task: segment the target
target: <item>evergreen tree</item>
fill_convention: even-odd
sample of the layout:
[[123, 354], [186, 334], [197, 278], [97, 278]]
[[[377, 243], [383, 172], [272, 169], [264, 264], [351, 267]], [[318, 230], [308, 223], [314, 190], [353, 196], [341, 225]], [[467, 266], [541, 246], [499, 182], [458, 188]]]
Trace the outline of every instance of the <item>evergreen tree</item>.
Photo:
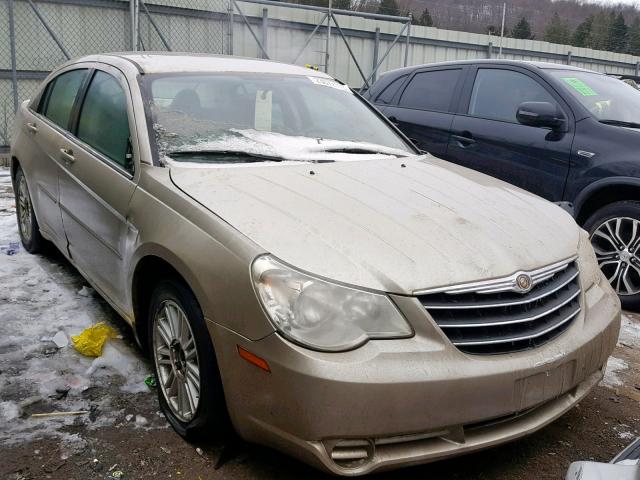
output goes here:
[[627, 53], [632, 54], [630, 55], [640, 56], [640, 18], [637, 16], [629, 27], [627, 35]]
[[571, 44], [577, 47], [591, 48], [592, 44], [592, 31], [594, 20], [594, 16], [590, 14], [583, 22], [579, 24], [574, 33], [571, 40]]
[[533, 37], [530, 24], [523, 16], [513, 28], [510, 36], [517, 39], [532, 39]]
[[381, 0], [377, 12], [378, 14], [393, 15], [398, 16], [400, 15], [400, 11], [396, 0]]
[[570, 42], [571, 34], [568, 22], [561, 19], [557, 12], [555, 12], [550, 23], [545, 31], [544, 40], [548, 42], [560, 44], [566, 44]]
[[591, 31], [591, 48], [602, 50], [611, 50], [610, 41], [611, 16], [604, 12], [599, 12], [594, 18]]
[[434, 26], [434, 23], [429, 11], [426, 7], [419, 17], [414, 17], [415, 21], [413, 22], [417, 25], [425, 26], [430, 27]]
[[622, 12], [619, 12], [616, 16], [612, 11], [612, 18], [609, 33], [609, 45], [611, 50], [615, 52], [623, 52], [626, 50], [627, 42], [627, 26]]

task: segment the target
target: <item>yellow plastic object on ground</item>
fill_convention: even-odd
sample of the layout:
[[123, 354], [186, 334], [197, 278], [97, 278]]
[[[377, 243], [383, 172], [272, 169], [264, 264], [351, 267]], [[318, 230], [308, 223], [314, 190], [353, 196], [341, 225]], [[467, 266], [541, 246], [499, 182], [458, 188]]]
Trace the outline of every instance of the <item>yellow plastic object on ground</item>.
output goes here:
[[102, 322], [100, 322], [86, 329], [78, 335], [70, 337], [76, 349], [82, 354], [86, 356], [95, 357], [101, 356], [103, 347], [107, 340], [117, 336], [117, 332], [112, 328]]

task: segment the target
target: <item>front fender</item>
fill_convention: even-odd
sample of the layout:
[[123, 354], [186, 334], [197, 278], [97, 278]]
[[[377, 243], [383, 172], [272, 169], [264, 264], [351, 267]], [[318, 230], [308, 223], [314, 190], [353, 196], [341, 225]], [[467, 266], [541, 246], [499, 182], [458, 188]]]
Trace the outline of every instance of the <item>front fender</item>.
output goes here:
[[252, 340], [260, 339], [273, 332], [273, 327], [265, 315], [254, 292], [249, 268], [255, 256], [263, 252], [237, 231], [232, 229], [220, 219], [175, 188], [171, 183], [167, 183], [168, 168], [145, 166], [140, 183], [131, 201], [129, 219], [138, 231], [136, 243], [132, 249], [127, 276], [128, 292], [133, 306], [133, 285], [136, 268], [145, 257], [154, 256], [163, 260], [179, 273], [194, 293], [206, 318]]
[[638, 195], [637, 199], [640, 200], [640, 178], [628, 176], [611, 176], [594, 181], [580, 191], [573, 203], [574, 209], [574, 215], [577, 219], [582, 218], [583, 214], [582, 210], [589, 199], [606, 189], [612, 188], [616, 189], [622, 186], [638, 188]]

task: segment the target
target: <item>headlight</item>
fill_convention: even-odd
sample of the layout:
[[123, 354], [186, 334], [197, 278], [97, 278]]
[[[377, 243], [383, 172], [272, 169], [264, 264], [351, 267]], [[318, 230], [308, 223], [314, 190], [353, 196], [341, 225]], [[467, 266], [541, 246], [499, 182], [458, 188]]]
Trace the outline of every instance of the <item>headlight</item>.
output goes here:
[[593, 285], [599, 283], [602, 275], [597, 259], [588, 234], [585, 230], [581, 230], [578, 248], [578, 265], [580, 273], [581, 285], [584, 292]]
[[283, 336], [295, 342], [313, 349], [325, 351], [342, 351], [356, 348], [371, 339], [408, 337], [413, 335], [412, 329], [388, 297], [383, 294], [373, 293], [340, 285], [313, 277], [286, 266], [269, 255], [257, 257], [252, 266], [252, 276], [257, 294], [266, 312], [277, 329]]

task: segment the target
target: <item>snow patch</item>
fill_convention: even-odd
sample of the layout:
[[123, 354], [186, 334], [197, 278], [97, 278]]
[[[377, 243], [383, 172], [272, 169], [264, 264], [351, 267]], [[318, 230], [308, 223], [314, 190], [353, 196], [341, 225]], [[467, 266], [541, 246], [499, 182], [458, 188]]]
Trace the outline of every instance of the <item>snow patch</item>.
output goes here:
[[14, 402], [9, 401], [0, 402], [0, 415], [5, 421], [10, 421], [18, 417], [20, 413], [20, 409], [18, 405]]
[[84, 286], [77, 292], [78, 294], [79, 295], [85, 297], [89, 297], [93, 295], [94, 291], [92, 288], [85, 286]]
[[623, 314], [619, 339], [618, 344], [633, 348], [640, 349], [640, 322], [627, 315]]
[[623, 385], [623, 380], [620, 378], [619, 373], [629, 368], [628, 364], [624, 360], [611, 356], [608, 361], [605, 372], [603, 380], [603, 385], [610, 387], [617, 387]]
[[[48, 437], [56, 438], [62, 445], [65, 456], [87, 445], [80, 432], [73, 435], [64, 430], [71, 426], [82, 426], [87, 430], [113, 425], [126, 415], [121, 405], [131, 404], [155, 411], [155, 396], [143, 382], [151, 370], [141, 358], [140, 353], [120, 337], [109, 341], [105, 346], [103, 356], [96, 359], [83, 356], [68, 343], [70, 337], [99, 322], [104, 322], [117, 329], [125, 324], [93, 294], [93, 289], [85, 286], [78, 274], [61, 261], [43, 256], [31, 255], [19, 248], [13, 255], [0, 251], [0, 380], [0, 445], [6, 446]], [[0, 248], [19, 241], [11, 182], [7, 169], [0, 168]], [[85, 415], [32, 418], [33, 413], [84, 411], [91, 411]], [[146, 392], [146, 396], [123, 402], [123, 396]], [[158, 418], [145, 428], [158, 428], [166, 425]]]
[[[300, 136], [291, 136], [273, 132], [267, 132], [249, 129], [244, 130], [230, 129], [230, 133], [215, 139], [205, 139], [177, 147], [165, 148], [164, 153], [175, 151], [197, 152], [204, 151], [242, 152], [257, 156], [274, 157], [287, 161], [263, 161], [255, 163], [199, 163], [184, 161], [177, 161], [165, 156], [163, 160], [171, 166], [184, 165], [207, 168], [231, 168], [257, 166], [262, 166], [266, 164], [285, 165], [324, 161], [357, 161], [387, 158], [405, 157], [411, 155], [407, 151], [370, 143], [315, 138]], [[346, 153], [341, 150], [351, 150], [363, 153]]]
[[148, 375], [148, 371], [146, 367], [130, 350], [115, 342], [111, 341], [106, 343], [103, 349], [102, 356], [95, 359], [87, 370], [86, 375], [90, 377], [110, 376], [116, 374], [125, 379], [125, 383], [121, 387], [122, 390], [130, 393], [137, 393], [149, 391], [144, 381]]

